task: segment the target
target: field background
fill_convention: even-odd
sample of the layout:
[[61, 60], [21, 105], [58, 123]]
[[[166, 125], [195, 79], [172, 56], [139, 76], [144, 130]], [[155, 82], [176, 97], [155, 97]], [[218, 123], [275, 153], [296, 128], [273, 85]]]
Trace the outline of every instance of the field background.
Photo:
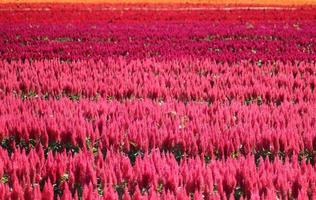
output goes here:
[[314, 5], [316, 4], [316, 0], [115, 0], [117, 1], [111, 0], [1, 0], [0, 2], [3, 3], [200, 3], [221, 4], [245, 4], [266, 5]]

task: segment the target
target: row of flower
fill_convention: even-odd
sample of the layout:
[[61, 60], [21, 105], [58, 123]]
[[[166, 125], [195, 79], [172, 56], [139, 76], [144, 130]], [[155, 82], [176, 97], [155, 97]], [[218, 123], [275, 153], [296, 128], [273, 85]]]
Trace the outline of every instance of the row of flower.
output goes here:
[[263, 61], [274, 61], [279, 60], [284, 62], [291, 61], [310, 61], [315, 59], [315, 42], [316, 26], [313, 20], [296, 21], [288, 20], [274, 22], [250, 21], [241, 22], [237, 21], [223, 23], [211, 22], [188, 22], [184, 20], [176, 23], [168, 21], [146, 23], [104, 23], [98, 22], [75, 25], [71, 24], [48, 24], [38, 23], [34, 24], [18, 23], [1, 24], [0, 35], [0, 58], [9, 60], [48, 59], [60, 58], [65, 61], [72, 60], [100, 59], [104, 60], [108, 57], [124, 57], [130, 59], [140, 59], [152, 57], [171, 60], [180, 57], [191, 56], [197, 58], [207, 58], [221, 62], [234, 62], [242, 60], [250, 60], [254, 62]]
[[48, 23], [52, 24], [69, 23], [103, 22], [107, 23], [118, 22], [131, 22], [144, 23], [162, 21], [216, 21], [220, 22], [235, 21], [265, 21], [269, 20], [273, 21], [288, 20], [314, 20], [316, 15], [313, 7], [304, 6], [302, 7], [278, 7], [274, 8], [267, 7], [264, 9], [260, 8], [248, 9], [244, 6], [222, 6], [214, 7], [214, 5], [200, 4], [165, 5], [163, 4], [148, 5], [130, 4], [115, 5], [107, 4], [97, 4], [93, 5], [81, 4], [32, 4], [0, 4], [1, 13], [0, 18], [0, 22], [11, 23]]
[[171, 154], [167, 154], [154, 150], [150, 153], [137, 157], [133, 166], [126, 155], [110, 151], [103, 153], [98, 149], [95, 153], [84, 151], [74, 154], [63, 152], [54, 155], [50, 150], [47, 154], [42, 147], [38, 145], [37, 149], [33, 149], [27, 154], [23, 151], [16, 149], [14, 154], [9, 157], [6, 151], [0, 150], [0, 176], [2, 177], [0, 185], [0, 199], [44, 199], [51, 200], [58, 197], [67, 200], [80, 198], [85, 199], [115, 199], [119, 198], [124, 200], [133, 199], [137, 200], [142, 199], [177, 199], [181, 200], [188, 199], [237, 199], [241, 198], [250, 199], [312, 199], [316, 198], [316, 183], [315, 167], [308, 163], [296, 161], [297, 155], [283, 161], [277, 158], [273, 162], [261, 159], [256, 164], [254, 156], [237, 159], [230, 158], [226, 160], [215, 160], [205, 163], [203, 158], [196, 157], [178, 162]]
[[39, 144], [45, 147], [66, 149], [74, 151], [81, 149], [88, 149], [87, 145], [92, 144], [101, 149], [114, 149], [115, 151], [145, 153], [157, 148], [161, 150], [174, 153], [177, 159], [199, 155], [203, 154], [211, 159], [224, 159], [228, 157], [241, 157], [250, 154], [272, 158], [280, 156], [283, 158], [290, 157], [294, 154], [300, 154], [308, 156], [310, 161], [314, 162], [316, 143], [316, 134], [315, 129], [316, 123], [315, 106], [314, 102], [294, 104], [285, 102], [278, 107], [264, 105], [258, 106], [257, 104], [245, 105], [241, 103], [233, 103], [229, 105], [224, 105], [220, 103], [215, 103], [210, 106], [206, 103], [190, 102], [186, 104], [177, 101], [163, 102], [154, 102], [150, 100], [116, 101], [96, 101], [82, 100], [74, 102], [65, 97], [58, 100], [48, 100], [32, 99], [24, 101], [13, 97], [6, 97], [0, 101], [0, 136], [3, 146], [11, 153], [16, 145], [23, 146], [28, 149], [33, 145]]
[[104, 62], [85, 61], [62, 63], [57, 59], [46, 61], [36, 61], [23, 63], [19, 61], [13, 62], [0, 61], [0, 97], [11, 95], [21, 96], [21, 98], [33, 97], [48, 98], [58, 98], [64, 96], [69, 96], [76, 100], [83, 98], [94, 99], [103, 98], [120, 100], [146, 98], [157, 100], [165, 100], [176, 99], [183, 102], [192, 101], [205, 101], [209, 103], [220, 102], [243, 102], [247, 104], [254, 102], [260, 104], [279, 105], [284, 102], [290, 102], [294, 104], [301, 102], [311, 102], [316, 101], [315, 90], [316, 81], [314, 63], [300, 62], [283, 64], [282, 62], [264, 63], [256, 63], [244, 62], [232, 64], [225, 63], [217, 64], [207, 59], [201, 60], [185, 58], [176, 60], [159, 62], [153, 59], [128, 61], [124, 59], [109, 59]]

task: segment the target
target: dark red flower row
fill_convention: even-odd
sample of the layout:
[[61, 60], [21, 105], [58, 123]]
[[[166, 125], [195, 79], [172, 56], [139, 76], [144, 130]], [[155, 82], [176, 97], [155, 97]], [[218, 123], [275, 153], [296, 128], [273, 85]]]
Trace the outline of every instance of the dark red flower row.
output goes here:
[[124, 22], [151, 23], [159, 21], [187, 22], [198, 21], [214, 22], [221, 23], [225, 22], [252, 21], [279, 21], [286, 20], [293, 21], [314, 20], [316, 15], [315, 12], [315, 7], [310, 7], [306, 6], [300, 7], [260, 7], [247, 9], [247, 6], [218, 6], [202, 4], [169, 4], [165, 5], [161, 4], [148, 5], [134, 4], [102, 4], [93, 5], [89, 4], [14, 4], [1, 4], [0, 9], [1, 13], [0, 18], [0, 23], [45, 23], [49, 24], [72, 23], [81, 23], [94, 22], [103, 23]]
[[111, 23], [100, 22], [77, 24], [68, 23], [64, 24], [22, 23], [15, 23], [1, 24], [0, 35], [0, 58], [8, 60], [38, 60], [59, 58], [65, 61], [94, 59], [95, 60], [105, 60], [111, 57], [122, 57], [130, 60], [135, 59], [154, 58], [162, 60], [166, 59], [171, 60], [183, 57], [188, 57], [214, 60], [218, 62], [238, 62], [242, 60], [249, 60], [253, 62], [280, 61], [284, 62], [307, 61], [314, 61], [316, 56], [315, 38], [316, 30], [315, 21], [309, 20], [298, 21], [292, 20], [284, 20], [275, 22], [250, 21], [218, 22], [214, 21], [190, 22], [182, 21], [178, 22], [164, 21], [158, 21], [150, 23], [125, 22]]

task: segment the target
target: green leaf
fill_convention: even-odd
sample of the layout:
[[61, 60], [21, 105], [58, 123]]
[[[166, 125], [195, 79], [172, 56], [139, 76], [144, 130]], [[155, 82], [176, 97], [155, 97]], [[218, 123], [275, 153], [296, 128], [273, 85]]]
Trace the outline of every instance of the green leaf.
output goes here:
[[68, 181], [69, 177], [69, 175], [66, 171], [61, 177], [61, 182]]
[[9, 176], [6, 174], [4, 174], [1, 179], [1, 181], [4, 185], [5, 184], [9, 182]]

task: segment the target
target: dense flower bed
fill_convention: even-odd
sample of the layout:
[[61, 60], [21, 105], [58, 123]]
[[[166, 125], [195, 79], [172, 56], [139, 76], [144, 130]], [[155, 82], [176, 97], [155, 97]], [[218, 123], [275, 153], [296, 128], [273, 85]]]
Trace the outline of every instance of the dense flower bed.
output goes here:
[[64, 199], [136, 199], [178, 199], [316, 199], [316, 96], [315, 91], [316, 77], [315, 58], [316, 12], [314, 7], [276, 7], [268, 9], [236, 7], [217, 7], [201, 4], [175, 5], [117, 5], [105, 4], [99, 5], [5, 4], [0, 7], [0, 199]]
[[288, 62], [311, 60], [315, 59], [315, 42], [316, 26], [315, 21], [307, 20], [292, 20], [267, 22], [247, 20], [235, 20], [231, 22], [224, 20], [221, 24], [219, 20], [209, 22], [201, 21], [186, 22], [186, 18], [179, 22], [171, 22], [166, 20], [149, 22], [119, 22], [113, 23], [89, 22], [82, 24], [40, 24], [3, 24], [1, 28], [1, 35], [0, 58], [9, 60], [42, 59], [52, 59], [57, 58], [67, 61], [73, 61], [86, 59], [103, 60], [109, 57], [123, 57], [130, 60], [156, 57], [161, 60], [171, 60], [187, 56], [202, 59], [206, 58], [221, 62], [237, 62], [243, 60], [249, 60], [253, 62], [277, 61]]

